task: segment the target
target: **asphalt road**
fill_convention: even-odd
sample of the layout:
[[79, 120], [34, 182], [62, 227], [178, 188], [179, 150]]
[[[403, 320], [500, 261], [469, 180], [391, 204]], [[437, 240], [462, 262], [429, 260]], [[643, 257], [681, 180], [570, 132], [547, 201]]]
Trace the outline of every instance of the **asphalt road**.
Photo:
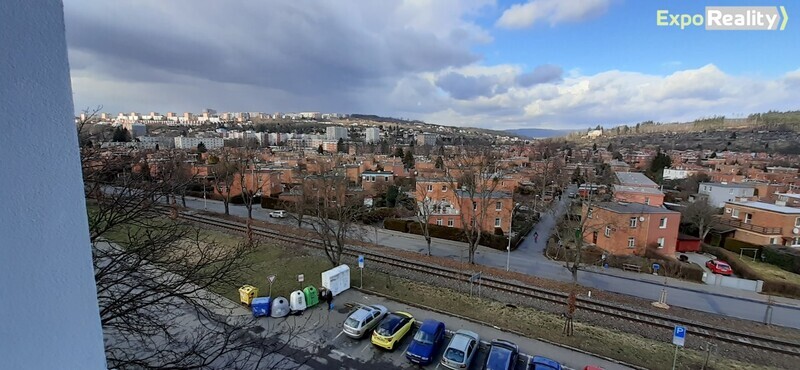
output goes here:
[[[731, 317], [763, 322], [767, 307], [767, 297], [758, 293], [722, 287], [709, 286], [670, 278], [659, 277], [651, 275], [589, 267], [579, 274], [579, 283], [586, 287], [635, 296], [657, 301], [663, 288], [668, 292], [668, 305], [703, 311]], [[542, 253], [545, 244], [556, 221], [556, 217], [562, 217], [570, 199], [565, 196], [556, 205], [553, 212], [543, 214], [538, 225], [512, 254], [479, 246], [475, 259], [478, 264], [503, 268], [508, 264], [511, 270], [548, 279], [570, 282], [571, 276], [561, 263], [549, 260]], [[419, 236], [370, 227], [366, 227], [358, 234], [363, 240], [394, 248], [423, 253], [427, 248], [425, 241]], [[800, 313], [800, 301], [775, 296], [772, 315], [772, 324], [789, 327], [800, 328], [800, 321], [796, 319]], [[465, 244], [448, 240], [434, 239], [432, 245], [432, 254], [466, 262]], [[187, 198], [187, 208], [222, 213], [224, 209], [221, 201]], [[295, 221], [289, 218], [283, 219], [268, 218], [270, 210], [255, 207], [253, 211], [254, 219], [297, 226]], [[231, 205], [230, 210], [232, 215], [246, 217], [246, 207]], [[531, 237], [534, 231], [539, 233], [538, 243]], [[564, 194], [577, 190], [572, 185]]]

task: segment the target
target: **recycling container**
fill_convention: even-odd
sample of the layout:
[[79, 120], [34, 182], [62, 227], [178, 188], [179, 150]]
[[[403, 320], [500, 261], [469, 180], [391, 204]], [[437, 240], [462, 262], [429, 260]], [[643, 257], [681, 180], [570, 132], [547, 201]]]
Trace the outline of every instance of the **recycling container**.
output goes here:
[[313, 307], [314, 306], [319, 303], [319, 294], [317, 290], [314, 286], [308, 286], [303, 289], [303, 292], [305, 296], [305, 297], [307, 308]]
[[254, 317], [266, 316], [270, 316], [271, 308], [271, 297], [257, 297], [252, 299], [251, 306], [252, 312]]
[[251, 285], [244, 285], [239, 288], [240, 302], [246, 305], [250, 305], [253, 299], [258, 296], [258, 288]]

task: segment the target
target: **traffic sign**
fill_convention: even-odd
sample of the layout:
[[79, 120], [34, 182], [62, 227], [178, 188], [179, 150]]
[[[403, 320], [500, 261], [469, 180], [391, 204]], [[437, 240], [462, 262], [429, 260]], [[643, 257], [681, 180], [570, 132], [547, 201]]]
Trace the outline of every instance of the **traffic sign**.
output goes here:
[[297, 278], [298, 280], [298, 282], [304, 282], [304, 274], [298, 274]]
[[269, 275], [267, 278], [270, 284], [274, 283], [275, 279], [276, 279], [276, 275]]
[[359, 255], [358, 258], [358, 267], [361, 269], [365, 268], [364, 267], [364, 257], [363, 255]]
[[682, 326], [675, 326], [673, 336], [673, 341], [672, 341], [674, 345], [683, 347], [685, 342], [686, 330], [686, 328]]
[[654, 271], [658, 271], [660, 269], [660, 265], [657, 263], [653, 263], [652, 267]]

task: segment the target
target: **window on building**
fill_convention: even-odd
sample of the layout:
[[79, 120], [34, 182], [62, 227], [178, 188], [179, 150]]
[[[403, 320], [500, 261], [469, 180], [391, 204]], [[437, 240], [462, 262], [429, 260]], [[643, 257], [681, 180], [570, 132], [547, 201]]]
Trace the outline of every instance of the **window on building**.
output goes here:
[[477, 202], [473, 201], [472, 204], [474, 212], [475, 211], [477, 211], [478, 205], [477, 207]]
[[384, 178], [383, 176], [384, 182], [388, 182], [388, 176], [384, 176]]
[[502, 210], [502, 203], [500, 202], [496, 202], [496, 211], [498, 211]]
[[752, 214], [748, 213], [745, 213], [744, 222], [745, 223], [750, 224], [752, 220]]
[[428, 192], [432, 192], [433, 187], [434, 186], [430, 184], [428, 185], [427, 186], [427, 190]]
[[660, 221], [659, 228], [664, 229], [667, 227], [667, 218], [661, 218]]
[[442, 192], [446, 192], [447, 191], [447, 187], [446, 185], [442, 185]]
[[798, 217], [797, 219], [796, 217], [795, 223], [795, 227], [800, 227], [800, 217]]
[[739, 218], [739, 210], [737, 209], [733, 209], [732, 212], [732, 218]]
[[454, 227], [454, 220], [450, 219], [447, 222], [447, 226], [450, 227]]
[[800, 237], [795, 237], [792, 240], [792, 244], [790, 245], [794, 247], [796, 246], [800, 246]]
[[770, 244], [775, 245], [773, 244], [778, 244], [778, 238], [774, 237], [770, 238]]
[[635, 248], [635, 238], [633, 237], [629, 237], [628, 240], [628, 248]]
[[587, 213], [587, 218], [591, 219], [593, 214], [593, 210], [592, 208], [588, 208]]
[[371, 181], [374, 182], [376, 181], [376, 177], [375, 176], [371, 176]]
[[606, 226], [605, 229], [604, 234], [606, 237], [610, 237], [612, 229], [611, 226]]
[[495, 227], [501, 227], [501, 218], [495, 218]]
[[629, 227], [632, 228], [636, 228], [637, 226], [637, 218], [635, 217], [631, 217], [629, 220]]
[[649, 197], [645, 197], [645, 202], [644, 200], [645, 205], [650, 205], [650, 199]]
[[664, 247], [665, 243], [665, 238], [663, 237], [659, 237], [657, 241], [658, 247], [660, 249]]
[[437, 219], [436, 224], [436, 225], [441, 226], [443, 225], [443, 221], [442, 219]]

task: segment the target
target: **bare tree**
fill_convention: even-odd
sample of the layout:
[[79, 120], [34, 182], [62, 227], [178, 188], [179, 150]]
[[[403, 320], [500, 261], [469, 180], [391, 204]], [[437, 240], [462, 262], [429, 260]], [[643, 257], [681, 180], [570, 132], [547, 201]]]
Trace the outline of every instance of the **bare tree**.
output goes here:
[[[278, 336], [255, 336], [249, 329], [256, 324], [249, 318], [234, 318], [228, 313], [232, 303], [211, 292], [215, 287], [238, 286], [243, 280], [243, 273], [251, 270], [247, 258], [254, 248], [250, 244], [223, 245], [205, 237], [194, 227], [177, 219], [165, 218], [162, 210], [155, 206], [169, 190], [170, 185], [163, 181], [152, 181], [142, 173], [131, 173], [129, 168], [143, 156], [133, 151], [113, 153], [87, 149], [82, 151], [84, 179], [100, 316], [105, 336], [106, 353], [109, 367], [123, 369], [216, 369], [283, 368], [292, 366], [273, 353], [291, 356], [292, 349]], [[283, 330], [284, 337], [304, 328], [300, 326]], [[118, 174], [125, 174], [120, 181]]]
[[422, 233], [427, 245], [427, 255], [431, 256], [431, 248], [430, 219], [432, 214], [444, 206], [441, 204], [437, 204], [434, 200], [427, 196], [426, 184], [418, 180], [415, 186], [416, 188], [416, 199], [413, 203], [414, 205], [415, 215], [416, 219], [420, 226]]
[[[584, 210], [578, 220], [568, 217], [559, 220], [554, 230], [555, 235], [560, 247], [566, 242], [570, 245], [574, 247], [572, 254], [566, 254], [564, 267], [570, 272], [572, 279], [572, 284], [567, 301], [564, 316], [565, 319], [563, 333], [569, 336], [573, 335], [573, 320], [576, 306], [578, 287], [578, 272], [584, 264], [583, 257], [583, 253], [585, 245], [585, 238], [589, 235], [599, 231], [607, 225], [594, 222], [592, 218], [593, 209], [596, 203], [593, 187], [594, 183], [590, 182], [586, 193], [586, 197], [583, 197], [583, 206]], [[552, 208], [553, 216], [557, 217], [557, 210]], [[590, 177], [594, 180], [594, 175]]]
[[473, 264], [476, 250], [481, 240], [490, 202], [495, 198], [501, 172], [497, 165], [497, 154], [491, 148], [487, 147], [482, 150], [470, 149], [469, 154], [464, 147], [459, 157], [451, 163], [452, 168], [447, 168], [447, 173], [445, 177], [450, 186], [456, 194], [455, 198], [459, 202], [461, 227], [468, 246], [468, 261]]
[[93, 144], [92, 142], [93, 136], [87, 126], [85, 125], [93, 123], [97, 118], [99, 112], [103, 109], [103, 105], [99, 105], [92, 108], [88, 107], [82, 110], [82, 116], [77, 118], [76, 124], [79, 141], [79, 146], [82, 147]]
[[229, 207], [233, 191], [233, 184], [237, 174], [240, 170], [239, 163], [233, 154], [227, 150], [223, 149], [219, 154], [217, 163], [210, 167], [210, 171], [213, 177], [213, 188], [223, 197], [224, 211], [225, 215], [230, 215]]
[[709, 204], [709, 202], [705, 199], [699, 199], [688, 205], [682, 212], [682, 218], [684, 222], [689, 223], [698, 230], [698, 236], [701, 240], [705, 240], [706, 236], [714, 226], [718, 224], [718, 210]]
[[248, 219], [252, 219], [252, 214], [254, 199], [262, 195], [263, 185], [264, 185], [256, 168], [256, 161], [253, 153], [248, 152], [240, 157], [238, 161], [238, 166], [239, 170], [236, 175], [241, 189], [241, 196], [248, 213]]
[[345, 177], [329, 172], [321, 175], [314, 175], [307, 177], [304, 186], [304, 195], [313, 199], [313, 206], [310, 210], [310, 221], [308, 222], [323, 245], [326, 255], [333, 266], [341, 265], [341, 257], [345, 250], [348, 239], [358, 239], [359, 235], [355, 234], [363, 230], [357, 226], [357, 222], [363, 212], [363, 197], [347, 193], [348, 181]]

